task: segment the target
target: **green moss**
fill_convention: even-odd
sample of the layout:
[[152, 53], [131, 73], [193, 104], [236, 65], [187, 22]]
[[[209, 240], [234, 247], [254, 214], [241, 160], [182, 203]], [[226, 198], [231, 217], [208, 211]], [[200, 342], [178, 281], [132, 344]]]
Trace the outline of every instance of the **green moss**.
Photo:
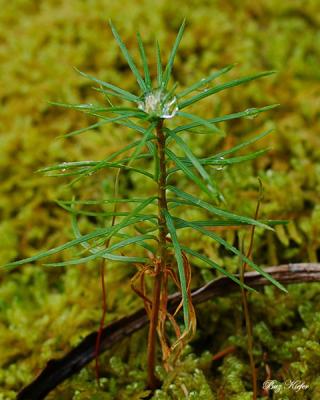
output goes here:
[[[152, 52], [155, 33], [166, 53], [182, 17], [186, 16], [189, 27], [183, 40], [174, 73], [183, 77], [182, 87], [229, 63], [239, 62], [234, 77], [265, 69], [278, 69], [278, 75], [272, 80], [258, 82], [224, 94], [202, 104], [198, 114], [211, 116], [272, 103], [281, 103], [279, 110], [259, 117], [253, 121], [229, 122], [221, 126], [228, 131], [228, 141], [214, 140], [209, 142], [204, 135], [193, 136], [195, 153], [205, 156], [214, 149], [226, 147], [276, 123], [276, 131], [259, 145], [273, 148], [266, 156], [244, 165], [213, 172], [219, 180], [230, 208], [240, 214], [253, 215], [257, 197], [258, 184], [255, 176], [262, 177], [264, 190], [261, 218], [291, 219], [288, 226], [267, 234], [257, 231], [254, 258], [258, 263], [268, 265], [298, 261], [315, 261], [319, 258], [320, 240], [320, 208], [318, 202], [320, 183], [319, 103], [318, 96], [320, 43], [318, 1], [299, 2], [270, 0], [263, 2], [208, 2], [204, 0], [155, 2], [150, 0], [112, 2], [108, 0], [81, 1], [71, 0], [34, 2], [30, 0], [20, 0], [3, 5], [0, 16], [1, 146], [0, 171], [0, 265], [62, 243], [71, 236], [67, 214], [52, 202], [58, 198], [71, 198], [71, 191], [56, 181], [34, 173], [38, 168], [64, 160], [100, 159], [117, 148], [119, 141], [130, 141], [133, 134], [118, 127], [108, 127], [68, 141], [55, 140], [56, 136], [91, 123], [76, 113], [54, 108], [46, 101], [89, 102], [96, 98], [87, 83], [74, 73], [73, 66], [129, 89], [133, 89], [134, 81], [120, 58], [106, 26], [107, 17], [113, 18], [133, 54], [138, 55], [133, 33], [138, 28], [146, 39], [147, 52]], [[100, 310], [98, 272], [94, 264], [65, 270], [47, 270], [39, 266], [28, 267], [13, 273], [0, 273], [0, 399], [13, 399], [20, 388], [34, 377], [50, 358], [61, 356], [98, 325]], [[280, 382], [291, 377], [305, 381], [311, 388], [301, 396], [312, 399], [320, 398], [319, 363], [319, 284], [290, 286], [289, 296], [281, 295], [272, 288], [265, 289], [264, 296], [253, 297], [251, 308], [255, 338], [255, 354], [259, 369], [259, 386], [265, 378], [262, 356], [266, 352], [273, 375]], [[227, 299], [219, 299], [199, 307], [199, 328], [191, 350], [196, 356], [185, 356], [173, 383], [165, 382], [156, 399], [184, 398], [186, 389], [190, 398], [218, 398], [222, 392], [229, 399], [250, 399], [250, 379], [239, 297]], [[144, 389], [144, 361], [145, 331], [110, 352], [104, 359], [104, 390], [96, 388], [92, 365], [62, 385], [54, 398], [65, 399], [142, 398], [147, 395]], [[125, 282], [134, 270], [108, 265], [108, 322], [127, 314], [142, 305]], [[181, 235], [182, 240], [191, 241], [195, 250], [202, 250], [233, 272], [238, 269], [237, 260], [194, 236]], [[112, 175], [107, 171], [103, 187], [79, 185], [74, 188], [77, 197], [92, 198], [112, 189]], [[236, 344], [238, 350], [219, 363], [210, 364], [203, 352], [206, 348], [213, 354], [232, 343]], [[126, 177], [122, 184], [135, 195], [153, 190], [138, 179]], [[214, 274], [198, 265], [194, 273], [194, 285], [209, 280]], [[80, 226], [85, 231], [95, 222], [82, 219]], [[236, 234], [230, 231], [222, 234], [232, 242], [236, 241]], [[292, 399], [292, 391], [282, 395]], [[240, 189], [234, 193], [234, 182]]]

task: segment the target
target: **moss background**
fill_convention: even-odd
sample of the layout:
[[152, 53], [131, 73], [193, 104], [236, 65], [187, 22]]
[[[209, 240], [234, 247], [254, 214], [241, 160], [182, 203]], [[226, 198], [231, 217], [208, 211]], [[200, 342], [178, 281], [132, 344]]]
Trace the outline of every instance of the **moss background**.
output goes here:
[[[93, 179], [71, 190], [61, 181], [34, 173], [38, 168], [62, 161], [100, 159], [117, 148], [120, 141], [131, 141], [134, 134], [115, 126], [106, 126], [98, 132], [90, 132], [68, 140], [55, 139], [60, 135], [93, 122], [79, 113], [49, 106], [48, 101], [89, 102], [97, 97], [90, 84], [73, 71], [74, 67], [135, 92], [135, 83], [105, 22], [111, 17], [134, 56], [138, 54], [134, 33], [139, 28], [150, 56], [154, 50], [154, 38], [158, 37], [164, 54], [168, 52], [183, 17], [187, 18], [188, 25], [175, 63], [174, 76], [183, 87], [230, 63], [239, 63], [227, 79], [270, 69], [279, 70], [276, 76], [224, 92], [194, 107], [201, 116], [209, 117], [274, 103], [281, 103], [281, 107], [251, 120], [236, 120], [223, 125], [228, 134], [224, 142], [208, 141], [203, 137], [192, 138], [195, 153], [206, 155], [235, 143], [266, 128], [275, 127], [275, 132], [252, 148], [273, 147], [267, 155], [251, 163], [215, 172], [230, 208], [238, 213], [253, 215], [257, 197], [257, 175], [262, 178], [265, 192], [261, 218], [290, 219], [288, 227], [277, 227], [276, 234], [257, 234], [254, 259], [262, 265], [276, 265], [280, 263], [318, 261], [320, 252], [320, 144], [319, 129], [320, 101], [319, 68], [320, 46], [320, 5], [318, 0], [212, 1], [200, 0], [178, 1], [42, 0], [0, 0], [0, 265], [57, 245], [72, 237], [68, 215], [54, 203], [55, 199], [75, 195], [94, 198], [102, 192], [111, 192], [112, 173], [106, 173], [102, 187]], [[95, 264], [64, 270], [47, 270], [40, 265], [27, 266], [12, 272], [0, 272], [0, 400], [10, 399], [43, 368], [50, 358], [61, 356], [98, 325], [100, 301], [97, 269]], [[273, 378], [282, 382], [290, 378], [303, 380], [311, 387], [304, 393], [284, 391], [273, 399], [320, 398], [320, 382], [318, 374], [320, 363], [320, 331], [319, 284], [290, 286], [287, 297], [268, 287], [263, 295], [252, 298], [252, 317], [254, 322], [255, 344], [260, 387], [266, 376], [264, 356], [266, 352]], [[163, 389], [155, 395], [154, 399], [251, 399], [250, 380], [239, 295], [224, 299], [219, 299], [199, 307], [199, 327], [197, 336], [184, 355], [175, 377], [166, 377]], [[146, 394], [143, 387], [145, 354], [139, 350], [144, 347], [146, 331], [141, 331], [102, 359], [105, 390], [95, 388], [92, 365], [64, 384], [49, 399], [140, 399]], [[141, 306], [140, 300], [131, 293], [127, 279], [134, 273], [131, 267], [111, 265], [108, 270], [108, 322], [127, 314]], [[196, 237], [183, 237], [234, 272], [238, 261]], [[238, 349], [218, 363], [212, 363], [210, 356], [231, 343]], [[123, 183], [124, 190], [137, 194], [145, 186], [133, 176]], [[200, 268], [194, 273], [197, 282], [212, 278], [212, 273]], [[236, 242], [235, 232], [226, 232], [226, 238]], [[95, 221], [83, 221], [83, 227], [90, 227]]]

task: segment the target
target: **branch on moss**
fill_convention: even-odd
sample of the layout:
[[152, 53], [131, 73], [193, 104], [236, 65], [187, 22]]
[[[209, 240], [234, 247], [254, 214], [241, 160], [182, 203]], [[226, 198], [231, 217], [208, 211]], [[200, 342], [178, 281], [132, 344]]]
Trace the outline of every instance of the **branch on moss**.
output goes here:
[[[36, 379], [30, 384], [20, 391], [16, 400], [39, 400], [44, 399], [47, 394], [67, 378], [78, 372], [87, 364], [95, 358], [95, 347], [97, 332], [93, 332], [86, 337], [81, 343], [59, 360], [50, 360], [44, 369]], [[127, 317], [122, 318], [106, 326], [102, 332], [101, 339], [100, 353], [102, 353], [124, 338], [129, 336], [143, 327], [149, 322], [144, 309], [140, 309]], [[265, 268], [265, 271], [282, 284], [286, 284], [312, 282], [320, 282], [320, 263], [301, 263], [299, 264], [290, 264]], [[239, 286], [227, 277], [221, 277], [210, 282], [192, 292], [193, 304], [198, 304], [218, 296], [225, 296], [240, 290]], [[253, 288], [258, 289], [271, 283], [256, 272], [248, 272], [244, 274], [244, 282]], [[178, 292], [169, 297], [168, 308], [173, 310], [179, 304], [181, 297]]]

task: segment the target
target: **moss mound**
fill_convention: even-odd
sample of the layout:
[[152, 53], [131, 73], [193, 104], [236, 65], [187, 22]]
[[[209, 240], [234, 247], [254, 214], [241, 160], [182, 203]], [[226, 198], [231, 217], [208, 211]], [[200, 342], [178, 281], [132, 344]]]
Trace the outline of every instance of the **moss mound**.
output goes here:
[[[278, 69], [278, 74], [273, 78], [255, 82], [238, 90], [233, 89], [195, 107], [203, 118], [281, 102], [281, 108], [252, 120], [232, 121], [222, 125], [228, 134], [226, 141], [208, 140], [203, 136], [192, 137], [194, 152], [204, 156], [275, 125], [275, 133], [256, 144], [256, 148], [272, 147], [267, 155], [249, 163], [215, 173], [231, 209], [239, 213], [253, 216], [257, 195], [257, 176], [262, 177], [265, 195], [260, 218], [289, 219], [290, 225], [277, 227], [275, 233], [257, 234], [254, 259], [263, 266], [289, 262], [313, 262], [320, 258], [320, 207], [318, 203], [320, 184], [319, 96], [320, 11], [318, 0], [302, 2], [269, 0], [264, 2], [212, 1], [150, 1], [71, 0], [51, 1], [16, 0], [2, 5], [0, 20], [0, 121], [0, 178], [0, 264], [55, 246], [71, 238], [68, 215], [54, 203], [54, 199], [71, 197], [73, 192], [79, 197], [95, 197], [112, 189], [112, 172], [105, 173], [102, 186], [93, 180], [71, 190], [58, 182], [34, 173], [41, 167], [59, 162], [91, 159], [98, 160], [117, 148], [120, 139], [129, 142], [134, 137], [131, 132], [115, 126], [109, 126], [66, 140], [55, 139], [59, 135], [94, 122], [74, 112], [53, 107], [47, 101], [89, 102], [96, 97], [90, 83], [74, 73], [73, 66], [130, 90], [136, 86], [106, 24], [107, 18], [112, 18], [135, 57], [139, 54], [134, 34], [138, 28], [146, 42], [147, 53], [153, 52], [155, 35], [160, 40], [164, 55], [169, 48], [183, 16], [187, 17], [188, 26], [177, 57], [174, 74], [182, 87], [229, 63], [239, 63], [231, 78], [268, 69]], [[18, 271], [0, 273], [0, 399], [9, 400], [42, 369], [50, 358], [62, 356], [89, 332], [97, 328], [100, 315], [100, 300], [97, 265], [93, 264], [64, 270], [47, 270], [39, 265], [29, 266]], [[296, 392], [282, 386], [282, 393], [274, 393], [274, 399], [299, 398], [320, 399], [319, 358], [320, 313], [318, 284], [290, 286], [289, 295], [283, 295], [268, 287], [263, 295], [251, 298], [251, 310], [254, 327], [256, 360], [259, 367], [259, 386], [267, 377], [270, 368], [272, 377], [281, 383], [289, 379], [304, 381], [310, 389]], [[154, 399], [250, 399], [251, 387], [239, 295], [215, 300], [199, 307], [199, 325], [197, 336], [185, 353], [176, 371], [165, 378], [163, 388], [155, 394]], [[141, 331], [102, 358], [104, 386], [101, 390], [96, 387], [92, 365], [66, 382], [49, 399], [138, 399], [149, 396], [144, 387], [146, 331]], [[108, 322], [140, 308], [141, 302], [131, 292], [128, 281], [135, 270], [111, 264], [108, 268]], [[193, 237], [182, 237], [235, 273], [238, 262], [221, 250]], [[126, 176], [122, 183], [123, 189], [131, 194], [152, 190], [137, 178]], [[212, 272], [199, 266], [194, 273], [194, 285], [213, 278]], [[237, 350], [217, 362], [212, 362], [212, 354], [233, 344]], [[234, 230], [223, 233], [230, 242], [238, 241]], [[83, 229], [93, 226], [95, 221], [83, 219]]]

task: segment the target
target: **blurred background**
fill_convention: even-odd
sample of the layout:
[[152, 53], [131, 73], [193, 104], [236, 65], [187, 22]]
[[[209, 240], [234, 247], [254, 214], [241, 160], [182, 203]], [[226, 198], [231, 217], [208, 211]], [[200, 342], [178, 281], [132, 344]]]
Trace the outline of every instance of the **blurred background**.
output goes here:
[[[107, 171], [100, 186], [101, 178], [88, 180], [72, 188], [66, 186], [67, 180], [46, 177], [36, 172], [39, 168], [64, 161], [99, 160], [133, 138], [135, 133], [111, 125], [68, 139], [57, 139], [58, 136], [96, 122], [82, 114], [50, 105], [49, 100], [74, 103], [95, 101], [100, 96], [91, 89], [92, 84], [77, 74], [73, 67], [138, 94], [134, 80], [106, 23], [111, 18], [134, 57], [139, 57], [135, 34], [138, 29], [144, 40], [153, 74], [156, 70], [154, 44], [157, 37], [165, 61], [183, 17], [187, 19], [187, 26], [176, 60], [173, 73], [180, 89], [231, 63], [238, 64], [222, 81], [266, 70], [278, 70], [277, 74], [224, 92], [194, 106], [194, 112], [208, 118], [280, 102], [279, 107], [250, 120], [235, 120], [221, 125], [227, 133], [226, 139], [218, 141], [203, 135], [189, 137], [196, 154], [206, 156], [222, 148], [227, 148], [269, 128], [275, 128], [273, 133], [250, 148], [255, 149], [271, 147], [267, 155], [248, 163], [214, 173], [226, 198], [228, 208], [240, 214], [253, 216], [258, 196], [257, 176], [262, 179], [264, 190], [261, 218], [291, 220], [287, 226], [277, 226], [275, 233], [257, 234], [254, 258], [261, 266], [292, 262], [317, 262], [320, 254], [320, 138], [319, 134], [320, 96], [320, 5], [318, 0], [249, 1], [227, 0], [154, 1], [68, 0], [0, 0], [0, 264], [26, 257], [59, 244], [72, 237], [68, 214], [53, 201], [59, 198], [83, 197], [94, 198], [111, 190], [113, 173]], [[11, 399], [19, 388], [33, 377], [51, 357], [62, 355], [87, 333], [96, 328], [100, 315], [97, 265], [60, 271], [47, 271], [40, 265], [22, 267], [19, 271], [0, 272], [0, 380], [4, 395], [0, 399]], [[140, 306], [140, 301], [130, 294], [125, 278], [132, 275], [132, 269], [111, 269], [108, 320], [124, 315]], [[235, 272], [237, 261], [215, 248], [208, 249], [205, 242], [197, 243], [197, 236], [187, 238]], [[122, 183], [124, 191], [136, 194], [148, 188], [134, 176]], [[207, 271], [199, 272], [199, 280], [213, 278]], [[224, 234], [232, 243], [237, 240], [233, 231]], [[96, 220], [83, 221], [83, 227], [94, 226]]]

